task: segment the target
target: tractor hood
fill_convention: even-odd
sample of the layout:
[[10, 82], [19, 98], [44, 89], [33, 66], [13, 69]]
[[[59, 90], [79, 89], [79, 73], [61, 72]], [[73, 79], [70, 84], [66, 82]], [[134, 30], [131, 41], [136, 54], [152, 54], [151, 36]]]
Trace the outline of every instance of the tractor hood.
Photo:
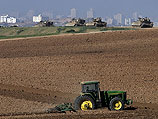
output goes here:
[[91, 84], [98, 84], [100, 82], [98, 81], [84, 81], [86, 82], [81, 82], [82, 85]]
[[118, 94], [127, 93], [124, 91], [107, 91], [108, 94], [114, 94], [114, 95]]

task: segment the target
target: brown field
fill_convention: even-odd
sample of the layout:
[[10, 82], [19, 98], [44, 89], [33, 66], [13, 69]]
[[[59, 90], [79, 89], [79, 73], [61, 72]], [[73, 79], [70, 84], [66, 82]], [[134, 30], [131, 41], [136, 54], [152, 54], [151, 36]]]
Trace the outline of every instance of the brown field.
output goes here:
[[[141, 29], [143, 30], [119, 31], [84, 34], [61, 35], [57, 36], [42, 37], [8, 40], [1, 40], [0, 43], [0, 98], [0, 118], [28, 118], [32, 119], [34, 118], [45, 119], [49, 118], [56, 119], [77, 119], [81, 118], [88, 119], [121, 118], [145, 118], [149, 119], [158, 118], [158, 29]], [[72, 102], [80, 92], [81, 88], [79, 82], [84, 81], [88, 81], [90, 80], [97, 80], [101, 82], [101, 90], [120, 90], [127, 91], [128, 97], [134, 100], [134, 103], [131, 108], [126, 108], [126, 110], [119, 112], [108, 111], [107, 109], [99, 109], [91, 111], [62, 114], [33, 114], [43, 112], [47, 109], [63, 102]], [[2, 116], [11, 114], [12, 115], [21, 114], [23, 113], [31, 113], [30, 115], [8, 116]]]

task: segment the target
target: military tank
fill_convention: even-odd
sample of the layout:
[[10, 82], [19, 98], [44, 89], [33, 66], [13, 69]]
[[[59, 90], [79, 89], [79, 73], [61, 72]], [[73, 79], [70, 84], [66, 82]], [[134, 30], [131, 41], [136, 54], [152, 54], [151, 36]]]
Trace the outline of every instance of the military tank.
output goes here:
[[68, 23], [64, 26], [84, 26], [85, 24], [85, 20], [83, 19], [78, 18], [80, 19], [74, 19], [76, 18], [73, 19]]
[[51, 21], [40, 21], [39, 23], [34, 26], [37, 27], [49, 27], [54, 26], [54, 23]]
[[106, 27], [107, 23], [102, 21], [103, 20], [99, 17], [100, 18], [96, 18], [91, 21], [93, 22], [90, 22], [86, 23], [86, 26], [91, 26], [102, 27]]
[[133, 22], [132, 25], [132, 27], [136, 27], [145, 28], [152, 28], [153, 26], [153, 22], [151, 22], [149, 18], [145, 17], [146, 18], [138, 18], [138, 20]]

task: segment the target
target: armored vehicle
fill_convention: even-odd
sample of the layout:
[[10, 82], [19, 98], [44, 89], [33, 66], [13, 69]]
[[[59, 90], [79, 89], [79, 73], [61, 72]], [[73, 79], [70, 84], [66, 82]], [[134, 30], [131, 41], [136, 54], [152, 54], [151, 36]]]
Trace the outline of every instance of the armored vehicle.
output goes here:
[[93, 22], [90, 22], [86, 23], [86, 26], [91, 26], [102, 27], [106, 27], [107, 23], [102, 21], [102, 19], [100, 18], [96, 18], [91, 21]]
[[131, 99], [127, 99], [127, 93], [124, 91], [100, 91], [99, 82], [97, 81], [88, 81], [86, 82], [81, 82], [82, 87], [82, 91], [80, 95], [75, 100], [74, 104], [74, 108], [77, 110], [86, 110], [93, 109], [101, 107], [107, 107], [111, 110], [120, 111], [118, 110], [123, 110], [125, 105], [127, 104], [128, 105], [132, 104], [133, 101]]
[[49, 27], [54, 26], [52, 21], [40, 21], [39, 23], [34, 26], [36, 27]]
[[84, 26], [85, 22], [85, 20], [83, 19], [78, 18], [80, 19], [75, 19], [75, 18], [70, 21], [70, 22], [65, 25], [66, 26]]
[[138, 18], [138, 20], [133, 22], [132, 25], [134, 27], [147, 28], [152, 28], [153, 26], [153, 22], [151, 22], [149, 18], [145, 17], [146, 18]]

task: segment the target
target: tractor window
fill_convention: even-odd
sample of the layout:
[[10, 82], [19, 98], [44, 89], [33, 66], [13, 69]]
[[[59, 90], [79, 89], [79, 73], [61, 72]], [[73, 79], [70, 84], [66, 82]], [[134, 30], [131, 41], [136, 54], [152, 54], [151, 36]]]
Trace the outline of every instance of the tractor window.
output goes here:
[[90, 85], [86, 84], [88, 85], [82, 85], [82, 92], [92, 92], [97, 91], [97, 87], [96, 84], [88, 84]]

